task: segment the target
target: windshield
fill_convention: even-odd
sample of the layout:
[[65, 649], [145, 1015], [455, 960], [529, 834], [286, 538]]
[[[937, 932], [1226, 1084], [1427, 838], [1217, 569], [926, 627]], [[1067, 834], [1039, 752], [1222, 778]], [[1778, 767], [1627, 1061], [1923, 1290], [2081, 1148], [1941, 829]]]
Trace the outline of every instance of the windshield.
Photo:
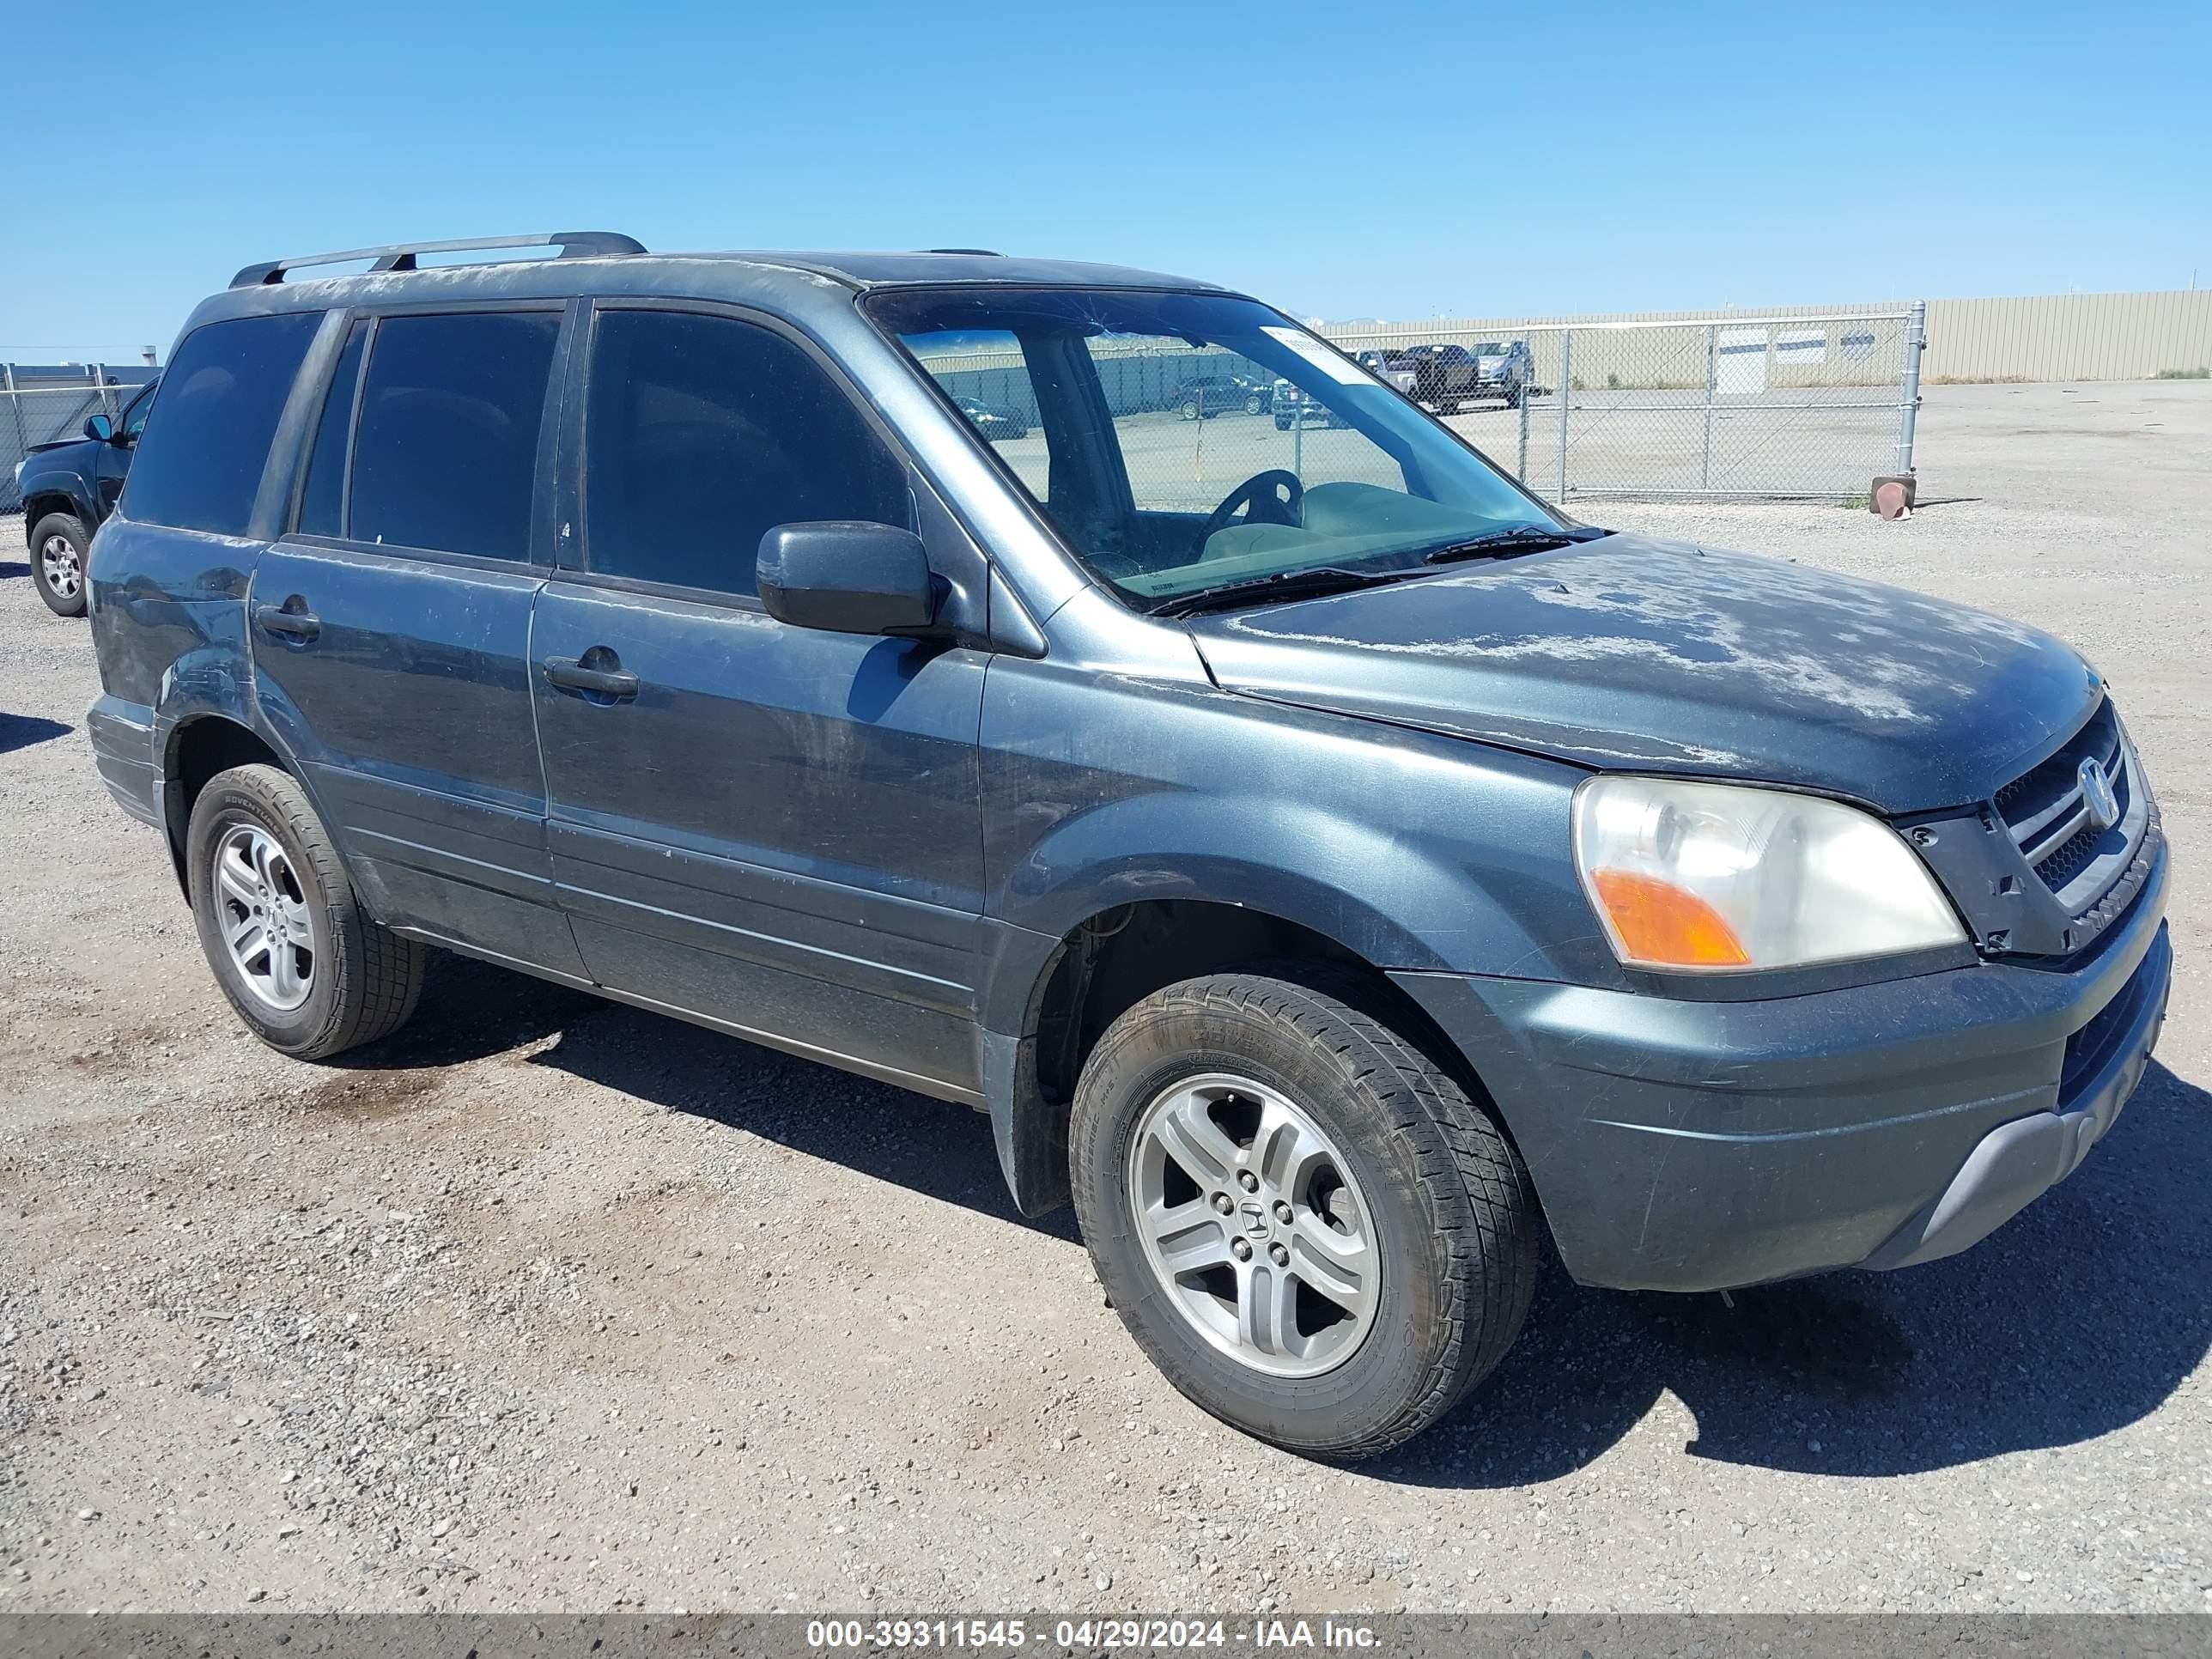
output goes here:
[[1430, 554], [1522, 526], [1557, 530], [1564, 523], [1394, 389], [1279, 313], [1245, 298], [1153, 290], [894, 289], [870, 297], [866, 307], [963, 411], [980, 403], [1011, 410], [1027, 433], [988, 441], [1080, 561], [1135, 608], [1156, 611], [1233, 583], [1309, 586], [1303, 573], [1343, 573], [1346, 582], [1422, 572]]

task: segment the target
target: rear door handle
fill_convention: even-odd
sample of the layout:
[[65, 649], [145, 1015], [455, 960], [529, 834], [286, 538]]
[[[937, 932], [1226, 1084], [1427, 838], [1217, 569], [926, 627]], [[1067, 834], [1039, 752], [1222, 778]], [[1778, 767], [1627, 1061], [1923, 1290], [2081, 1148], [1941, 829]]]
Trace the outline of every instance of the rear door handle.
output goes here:
[[[592, 665], [574, 658], [555, 657], [545, 659], [542, 670], [548, 684], [556, 688], [594, 693], [617, 700], [635, 698], [641, 686], [637, 674], [615, 667]], [[586, 655], [599, 655], [609, 662], [618, 662], [613, 653], [600, 647]]]
[[293, 595], [281, 606], [263, 603], [253, 606], [252, 616], [255, 623], [263, 631], [303, 642], [314, 639], [319, 634], [320, 620], [308, 611], [301, 596]]

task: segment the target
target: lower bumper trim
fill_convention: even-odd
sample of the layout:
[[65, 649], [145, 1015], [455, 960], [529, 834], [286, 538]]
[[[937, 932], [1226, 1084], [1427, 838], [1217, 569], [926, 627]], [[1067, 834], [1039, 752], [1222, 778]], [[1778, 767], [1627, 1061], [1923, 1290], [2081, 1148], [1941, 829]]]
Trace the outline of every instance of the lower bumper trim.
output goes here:
[[2136, 1007], [2124, 1011], [2124, 1030], [2106, 1039], [2104, 1063], [2077, 1083], [2067, 1110], [2039, 1113], [1998, 1126], [1979, 1141], [1942, 1192], [1865, 1260], [1863, 1267], [1886, 1270], [1917, 1265], [1960, 1253], [1984, 1238], [2081, 1165], [2091, 1148], [2113, 1124], [2142, 1076], [2160, 1029], [2170, 989], [2170, 941], [2161, 932], [2133, 983], [2144, 988]]

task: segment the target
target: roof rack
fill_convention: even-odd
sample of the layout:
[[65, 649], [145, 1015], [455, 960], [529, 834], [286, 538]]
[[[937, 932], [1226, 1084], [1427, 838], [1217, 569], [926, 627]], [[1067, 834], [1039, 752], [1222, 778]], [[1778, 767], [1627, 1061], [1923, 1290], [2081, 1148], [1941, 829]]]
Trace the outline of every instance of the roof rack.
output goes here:
[[369, 259], [372, 272], [404, 271], [417, 269], [416, 256], [426, 253], [538, 246], [558, 247], [561, 258], [645, 253], [644, 246], [629, 235], [601, 231], [571, 232], [396, 244], [311, 255], [246, 265], [231, 280], [231, 289], [282, 283], [295, 269]]
[[1006, 256], [998, 251], [975, 247], [934, 247], [921, 250], [920, 252], [934, 254], [968, 255], [984, 257], [1002, 258]]

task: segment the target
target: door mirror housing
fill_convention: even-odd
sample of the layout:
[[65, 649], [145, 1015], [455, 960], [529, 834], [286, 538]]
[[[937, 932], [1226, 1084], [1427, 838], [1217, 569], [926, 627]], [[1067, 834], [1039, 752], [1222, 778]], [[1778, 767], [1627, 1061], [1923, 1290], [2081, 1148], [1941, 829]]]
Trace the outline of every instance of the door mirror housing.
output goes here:
[[113, 442], [115, 435], [112, 421], [106, 414], [94, 414], [87, 418], [82, 428], [84, 436], [103, 442]]
[[871, 521], [829, 520], [780, 525], [767, 531], [759, 546], [757, 569], [758, 593], [771, 617], [795, 626], [863, 635], [926, 635], [934, 630], [941, 584], [931, 571], [923, 542], [909, 530]]

